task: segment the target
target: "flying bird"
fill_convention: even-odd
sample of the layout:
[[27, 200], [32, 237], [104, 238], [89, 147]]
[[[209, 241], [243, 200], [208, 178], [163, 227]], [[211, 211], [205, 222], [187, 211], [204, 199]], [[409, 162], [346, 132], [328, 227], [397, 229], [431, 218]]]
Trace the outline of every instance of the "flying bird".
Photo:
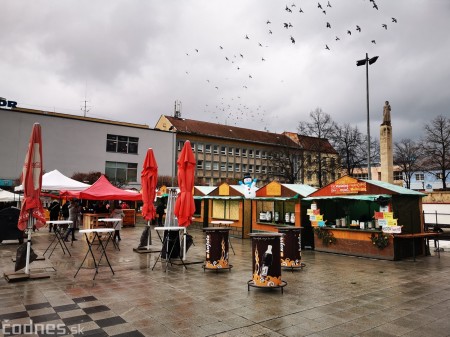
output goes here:
[[357, 31], [361, 32], [361, 29], [357, 24], [356, 29]]
[[325, 49], [330, 50], [330, 49], [327, 44], [325, 47]]
[[302, 13], [304, 13], [304, 11], [300, 8], [299, 12]]
[[243, 54], [240, 54], [240, 57], [243, 58], [244, 57]]
[[249, 39], [248, 34], [247, 36], [246, 34], [245, 39]]
[[331, 28], [331, 26], [329, 22], [327, 22], [326, 26], [327, 28]]
[[221, 46], [218, 47], [221, 49], [223, 49], [223, 47]]
[[252, 78], [251, 74], [250, 76], [249, 74], [249, 78]]
[[326, 11], [325, 10], [321, 11], [326, 15]]
[[340, 40], [336, 35], [336, 39], [334, 40], [339, 41]]
[[226, 60], [229, 61], [228, 57], [225, 57]]
[[322, 9], [322, 7], [320, 3], [318, 3], [318, 8], [321, 9]]
[[295, 44], [295, 40], [292, 36], [290, 37], [292, 44]]
[[347, 30], [347, 34], [351, 35], [351, 31], [349, 30]]
[[262, 61], [265, 61], [264, 57], [263, 59], [262, 57]]
[[284, 24], [284, 28], [288, 29], [289, 25], [288, 27], [288, 23], [284, 23], [283, 26]]
[[285, 11], [286, 10], [288, 12], [292, 12], [292, 10], [286, 5]]
[[397, 19], [393, 17], [392, 20], [393, 23], [397, 23]]
[[290, 6], [292, 7], [296, 7], [296, 4], [294, 3]]
[[261, 43], [258, 43], [260, 47], [263, 47]]
[[376, 41], [374, 40], [370, 41], [374, 44], [376, 44]]
[[332, 7], [329, 1], [328, 0], [327, 7], [331, 7], [330, 8]]
[[373, 4], [374, 2], [373, 9], [374, 7], [377, 11], [378, 9], [378, 7], [376, 3], [374, 1]]
[[266, 24], [271, 24], [270, 20], [267, 20]]
[[272, 32], [273, 31], [269, 30], [269, 34], [272, 34]]
[[382, 27], [386, 29], [387, 31], [387, 24], [382, 24]]
[[198, 49], [196, 49], [195, 50], [198, 54]]

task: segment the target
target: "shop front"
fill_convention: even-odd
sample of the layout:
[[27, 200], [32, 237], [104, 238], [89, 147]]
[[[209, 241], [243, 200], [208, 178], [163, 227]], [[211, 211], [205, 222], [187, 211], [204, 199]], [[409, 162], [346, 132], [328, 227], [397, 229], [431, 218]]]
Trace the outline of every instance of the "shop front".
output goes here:
[[302, 246], [311, 246], [313, 243], [313, 237], [311, 224], [307, 215], [307, 211], [312, 201], [305, 201], [304, 198], [316, 191], [316, 188], [302, 184], [284, 184], [277, 182], [272, 182], [258, 189], [256, 193], [256, 198], [252, 199], [252, 232], [278, 232], [278, 228], [285, 226], [303, 227], [302, 238]]
[[209, 204], [208, 199], [203, 199], [217, 187], [207, 186], [194, 186], [194, 190], [193, 197], [194, 197], [195, 209], [194, 218], [195, 218], [194, 222], [201, 225], [203, 227], [208, 227], [208, 222]]
[[345, 176], [311, 194], [306, 200], [311, 201], [311, 206], [307, 211], [311, 224], [314, 229], [314, 245], [316, 251], [320, 251], [381, 259], [396, 260], [422, 255], [426, 253], [422, 219], [421, 215], [422, 207], [422, 198], [424, 194], [388, 183], [371, 180], [360, 180]]

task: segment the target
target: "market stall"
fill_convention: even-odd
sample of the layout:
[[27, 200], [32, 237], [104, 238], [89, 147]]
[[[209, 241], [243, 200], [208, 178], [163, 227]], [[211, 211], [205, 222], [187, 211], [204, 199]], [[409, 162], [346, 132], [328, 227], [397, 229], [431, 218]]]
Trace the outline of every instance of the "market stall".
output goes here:
[[306, 201], [303, 199], [318, 189], [308, 185], [300, 184], [284, 184], [274, 181], [260, 188], [256, 193], [256, 198], [252, 199], [252, 232], [278, 232], [278, 227], [287, 226], [304, 227], [305, 229], [302, 235], [302, 239], [303, 245], [311, 246], [313, 239], [311, 225], [306, 211], [309, 207], [312, 201]]
[[360, 180], [345, 176], [311, 194], [306, 200], [312, 202], [311, 207], [307, 210], [311, 223], [314, 228], [315, 250], [321, 251], [392, 260], [400, 259], [425, 254], [423, 226], [421, 214], [423, 193], [418, 192], [395, 185], [379, 181], [369, 180]]
[[217, 187], [211, 186], [194, 186], [194, 194], [193, 192], [195, 207], [195, 211], [194, 215], [195, 219], [194, 222], [199, 223], [204, 227], [208, 227], [208, 222], [209, 204], [208, 199], [203, 199]]
[[[243, 238], [249, 238], [248, 234], [250, 233], [251, 223], [251, 199], [244, 199], [243, 191], [240, 185], [230, 185], [226, 183], [223, 183], [203, 198], [208, 201], [208, 219], [210, 226], [215, 221], [220, 221], [224, 220], [233, 222], [229, 225], [230, 231], [230, 236], [233, 236]], [[217, 224], [217, 226], [222, 226], [222, 224]]]

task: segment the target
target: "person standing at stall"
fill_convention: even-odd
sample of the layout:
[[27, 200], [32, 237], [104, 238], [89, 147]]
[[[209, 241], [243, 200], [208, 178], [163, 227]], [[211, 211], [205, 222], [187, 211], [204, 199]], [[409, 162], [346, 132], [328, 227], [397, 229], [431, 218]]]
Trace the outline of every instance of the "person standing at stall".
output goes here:
[[[57, 221], [59, 217], [60, 209], [61, 208], [60, 205], [57, 200], [53, 200], [53, 201], [49, 207], [48, 208], [50, 217], [50, 221]], [[55, 232], [56, 231], [57, 225], [54, 225], [50, 223], [49, 226], [49, 232], [52, 232], [52, 228]]]
[[68, 238], [71, 233], [72, 237], [72, 242], [77, 240], [75, 237], [75, 230], [77, 227], [78, 220], [79, 208], [78, 202], [75, 198], [70, 204], [68, 208], [69, 212], [69, 216], [68, 217], [71, 222], [72, 220], [72, 224], [69, 227], [64, 239], [67, 243], [69, 241]]
[[119, 202], [115, 201], [114, 204], [114, 208], [111, 213], [110, 216], [112, 218], [121, 219], [114, 223], [114, 231], [115, 229], [113, 240], [116, 241], [121, 241], [120, 232], [121, 229], [124, 216], [124, 213]]

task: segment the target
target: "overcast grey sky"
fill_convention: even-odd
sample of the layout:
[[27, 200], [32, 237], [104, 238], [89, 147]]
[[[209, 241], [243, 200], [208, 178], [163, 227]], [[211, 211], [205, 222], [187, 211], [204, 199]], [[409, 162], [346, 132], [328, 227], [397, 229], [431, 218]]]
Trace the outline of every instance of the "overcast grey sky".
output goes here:
[[173, 114], [175, 99], [182, 102], [182, 117], [276, 132], [296, 131], [298, 122], [308, 120], [309, 112], [319, 107], [337, 122], [357, 125], [362, 133], [366, 134], [366, 67], [356, 67], [356, 60], [365, 58], [365, 52], [380, 59], [369, 68], [371, 135], [378, 138], [384, 102], [390, 100], [394, 141], [423, 136], [422, 126], [438, 115], [450, 116], [450, 64], [447, 60], [450, 48], [450, 0], [376, 0], [377, 10], [369, 0], [291, 1], [267, 0], [168, 0], [164, 1], [146, 0], [113, 1], [109, 0], [68, 0], [12, 1], [0, 0], [2, 15], [0, 22], [2, 52], [0, 56], [0, 96], [16, 101], [22, 107], [83, 115], [82, 107], [86, 98], [89, 111], [87, 116], [144, 124], [153, 127], [161, 114]]

